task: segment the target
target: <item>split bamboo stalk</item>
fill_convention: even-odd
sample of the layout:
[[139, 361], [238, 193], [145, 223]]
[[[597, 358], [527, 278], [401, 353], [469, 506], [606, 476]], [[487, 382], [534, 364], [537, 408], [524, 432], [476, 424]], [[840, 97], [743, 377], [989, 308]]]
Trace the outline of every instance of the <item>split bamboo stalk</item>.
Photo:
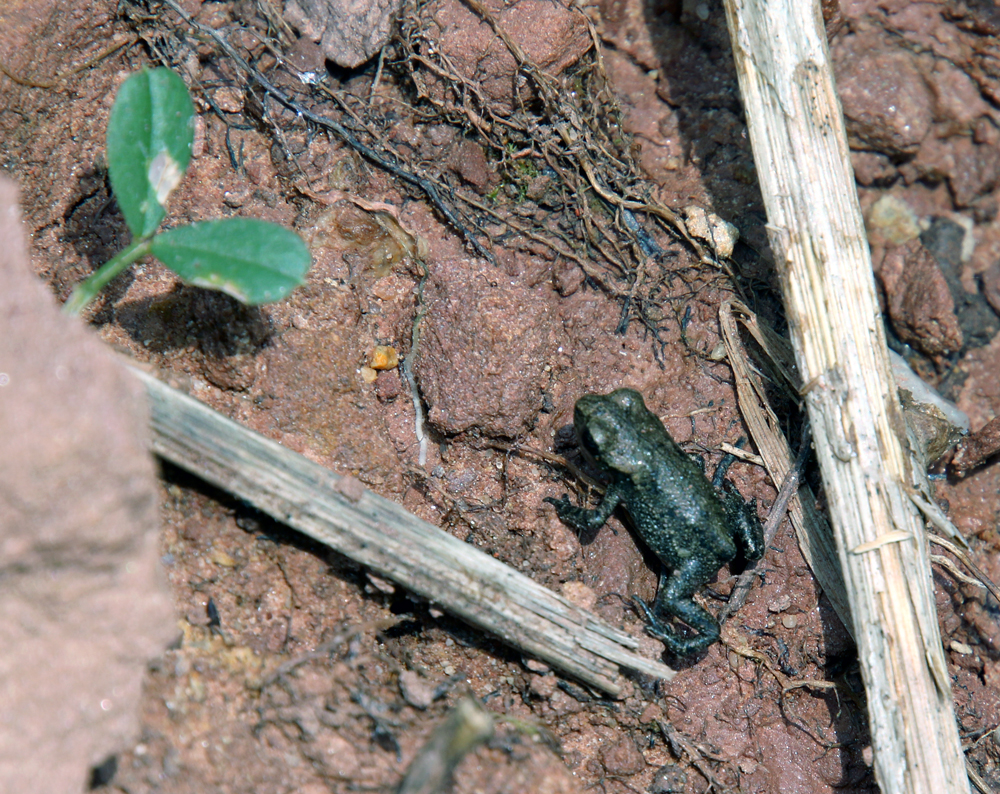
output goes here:
[[737, 72], [792, 338], [849, 599], [867, 699], [876, 776], [884, 793], [952, 794], [969, 790], [937, 619], [927, 543], [920, 514], [910, 498], [911, 458], [876, 297], [869, 250], [859, 206], [819, 3], [796, 0], [724, 0]]

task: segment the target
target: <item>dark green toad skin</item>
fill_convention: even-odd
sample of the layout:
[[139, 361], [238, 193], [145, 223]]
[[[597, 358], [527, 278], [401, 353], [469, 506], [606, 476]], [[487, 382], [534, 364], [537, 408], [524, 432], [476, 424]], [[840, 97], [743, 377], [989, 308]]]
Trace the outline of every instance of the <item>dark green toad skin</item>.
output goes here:
[[[641, 539], [664, 565], [652, 610], [646, 609], [649, 633], [662, 641], [672, 653], [682, 657], [700, 651], [720, 639], [720, 625], [714, 616], [692, 600], [695, 592], [740, 552], [748, 562], [762, 558], [764, 550], [763, 534], [754, 504], [746, 503], [732, 484], [724, 483], [725, 496], [721, 500], [699, 465], [678, 446], [657, 417], [646, 408], [641, 395], [633, 389], [619, 389], [607, 395], [585, 395], [575, 403], [574, 422], [580, 445], [588, 457], [611, 473], [611, 480], [601, 504], [593, 511], [572, 505], [565, 493], [559, 501], [547, 496], [562, 521], [581, 532], [597, 532], [620, 503], [626, 508]], [[681, 637], [665, 623], [674, 616], [698, 631], [696, 636]]]

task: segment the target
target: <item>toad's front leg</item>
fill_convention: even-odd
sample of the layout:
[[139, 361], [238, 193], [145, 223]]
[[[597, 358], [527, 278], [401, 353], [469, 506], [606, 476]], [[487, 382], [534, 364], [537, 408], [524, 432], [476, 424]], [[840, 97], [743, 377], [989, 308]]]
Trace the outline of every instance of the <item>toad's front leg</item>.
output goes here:
[[555, 506], [557, 515], [562, 522], [582, 533], [593, 533], [606, 523], [614, 510], [622, 502], [623, 495], [619, 488], [613, 484], [608, 486], [601, 504], [595, 509], [588, 509], [575, 506], [570, 502], [567, 494], [563, 494], [560, 500], [550, 497], [546, 497], [542, 500]]

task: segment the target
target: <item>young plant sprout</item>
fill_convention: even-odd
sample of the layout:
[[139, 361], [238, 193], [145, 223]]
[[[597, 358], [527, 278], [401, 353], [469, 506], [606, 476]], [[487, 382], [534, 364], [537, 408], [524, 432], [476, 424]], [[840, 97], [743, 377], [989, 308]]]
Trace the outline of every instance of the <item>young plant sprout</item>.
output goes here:
[[166, 215], [165, 203], [182, 178], [190, 161], [193, 143], [194, 108], [185, 83], [169, 69], [159, 68], [135, 73], [123, 83], [114, 102], [107, 129], [108, 170], [114, 195], [134, 239], [128, 246], [79, 285], [64, 306], [66, 313], [77, 314], [114, 278], [143, 255], [152, 254], [187, 283], [224, 292], [251, 306], [281, 300], [302, 283], [312, 261], [306, 245], [298, 235], [280, 225], [255, 219], [241, 218], [215, 219], [156, 232]]

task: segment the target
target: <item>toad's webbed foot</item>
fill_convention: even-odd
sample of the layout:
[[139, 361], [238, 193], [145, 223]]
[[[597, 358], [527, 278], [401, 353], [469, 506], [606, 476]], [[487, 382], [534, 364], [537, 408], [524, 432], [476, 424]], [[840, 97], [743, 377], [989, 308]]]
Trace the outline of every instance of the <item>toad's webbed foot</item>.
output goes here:
[[[671, 653], [679, 657], [689, 656], [705, 649], [715, 642], [720, 638], [720, 631], [718, 623], [708, 612], [692, 602], [692, 606], [703, 612], [706, 619], [700, 619], [697, 626], [699, 634], [689, 637], [681, 636], [659, 619], [648, 605], [637, 597], [633, 597], [632, 602], [646, 617], [646, 633], [661, 641]], [[684, 622], [694, 622], [688, 619]]]

